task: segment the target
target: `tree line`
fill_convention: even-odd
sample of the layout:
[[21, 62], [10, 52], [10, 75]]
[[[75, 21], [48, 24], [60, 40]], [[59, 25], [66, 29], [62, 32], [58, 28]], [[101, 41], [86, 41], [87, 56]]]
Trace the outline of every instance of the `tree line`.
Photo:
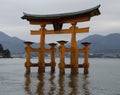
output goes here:
[[10, 50], [9, 49], [5, 49], [5, 51], [2, 45], [1, 43], [0, 46], [0, 58], [10, 58], [11, 56]]

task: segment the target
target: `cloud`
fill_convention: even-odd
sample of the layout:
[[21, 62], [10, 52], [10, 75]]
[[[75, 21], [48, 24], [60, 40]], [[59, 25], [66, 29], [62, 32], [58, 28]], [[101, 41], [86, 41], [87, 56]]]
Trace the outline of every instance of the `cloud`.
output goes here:
[[[0, 31], [3, 31], [8, 34], [12, 36], [16, 36], [23, 39], [30, 40], [28, 39], [34, 40], [38, 40], [38, 35], [37, 38], [33, 37], [32, 39], [30, 36], [30, 30], [34, 29], [34, 27], [29, 24], [29, 22], [20, 18], [21, 17], [23, 16], [23, 12], [31, 13], [36, 14], [44, 14], [61, 13], [70, 12], [82, 10], [90, 8], [95, 6], [99, 4], [101, 4], [100, 10], [101, 14], [100, 16], [93, 17], [89, 23], [90, 24], [85, 24], [89, 26], [90, 26], [90, 32], [87, 34], [81, 34], [78, 36], [77, 37], [81, 38], [85, 35], [98, 34], [103, 34], [107, 32], [105, 31], [109, 31], [106, 33], [110, 33], [119, 32], [120, 30], [120, 26], [119, 28], [120, 22], [120, 8], [119, 3], [120, 5], [120, 0], [114, 0], [109, 1], [105, 0], [83, 0], [61, 0], [18, 0], [20, 1], [12, 0], [0, 0], [0, 5], [1, 3], [0, 10], [1, 13], [0, 18]], [[61, 36], [55, 35], [56, 40], [62, 39], [66, 39], [67, 41], [67, 36], [65, 35], [59, 35]], [[51, 41], [49, 40], [53, 41], [52, 37], [50, 36], [48, 36], [46, 40]], [[35, 29], [39, 29], [37, 26]], [[79, 36], [81, 35], [82, 37]], [[24, 37], [23, 35], [24, 33]], [[115, 30], [117, 31], [114, 31]], [[110, 31], [112, 32], [109, 32]]]

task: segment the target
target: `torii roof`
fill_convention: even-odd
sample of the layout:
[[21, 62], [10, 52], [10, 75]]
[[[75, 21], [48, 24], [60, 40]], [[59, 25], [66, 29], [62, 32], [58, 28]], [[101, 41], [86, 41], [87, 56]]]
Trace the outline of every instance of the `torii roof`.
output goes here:
[[48, 24], [52, 23], [51, 24], [54, 22], [59, 22], [64, 23], [67, 18], [67, 22], [69, 18], [70, 19], [74, 19], [77, 18], [86, 17], [86, 16], [90, 18], [90, 17], [98, 15], [100, 15], [100, 13], [99, 9], [100, 5], [97, 6], [89, 9], [88, 9], [80, 11], [67, 13], [55, 14], [40, 15], [36, 14], [38, 15], [34, 14], [23, 13], [24, 15], [24, 16], [20, 18], [25, 19], [27, 19], [29, 21], [35, 21], [39, 22], [37, 21], [42, 22], [44, 21], [50, 23]]

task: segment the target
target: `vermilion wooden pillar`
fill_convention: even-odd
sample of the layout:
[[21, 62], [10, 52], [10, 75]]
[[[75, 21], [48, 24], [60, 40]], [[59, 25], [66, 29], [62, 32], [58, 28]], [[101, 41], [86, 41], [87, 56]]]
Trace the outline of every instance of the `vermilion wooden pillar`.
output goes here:
[[51, 72], [55, 72], [55, 68], [56, 64], [55, 59], [55, 53], [56, 51], [55, 46], [58, 44], [54, 43], [50, 43], [49, 45], [51, 46], [50, 50], [51, 50], [50, 54], [51, 58], [50, 57], [51, 61], [50, 63], [51, 65]]
[[77, 74], [78, 72], [78, 51], [76, 39], [76, 29], [75, 31], [76, 27], [76, 24], [78, 23], [74, 22], [70, 24], [72, 24], [71, 30], [72, 34], [71, 37], [72, 35], [71, 40], [71, 49], [70, 53], [71, 51], [70, 55], [70, 59], [71, 61], [70, 60], [71, 68], [71, 73], [73, 74]]
[[83, 62], [84, 66], [84, 74], [88, 74], [89, 72], [89, 64], [88, 60], [89, 54], [89, 47], [88, 46], [92, 43], [86, 42], [82, 43], [84, 46], [83, 50], [84, 48], [84, 64]]
[[64, 56], [65, 50], [65, 46], [64, 45], [68, 42], [66, 41], [60, 40], [62, 41], [57, 41], [60, 45], [59, 49], [60, 53], [59, 51], [60, 55], [59, 53], [60, 59], [59, 67], [60, 71], [60, 74], [64, 74], [65, 72], [65, 54]]
[[39, 53], [38, 58], [39, 56], [38, 69], [39, 74], [41, 72], [45, 72], [45, 60], [44, 62], [45, 56], [44, 57], [45, 50], [45, 46], [44, 48], [45, 44], [45, 24], [41, 24], [40, 27], [41, 25], [41, 30], [40, 28], [41, 32], [40, 43], [40, 47], [39, 51], [40, 49]]
[[32, 46], [33, 42], [24, 42], [26, 45], [25, 49], [26, 53], [26, 60], [25, 65], [26, 69], [26, 73], [30, 73], [30, 69], [31, 63], [30, 58], [31, 60], [30, 52], [31, 54], [31, 44]]

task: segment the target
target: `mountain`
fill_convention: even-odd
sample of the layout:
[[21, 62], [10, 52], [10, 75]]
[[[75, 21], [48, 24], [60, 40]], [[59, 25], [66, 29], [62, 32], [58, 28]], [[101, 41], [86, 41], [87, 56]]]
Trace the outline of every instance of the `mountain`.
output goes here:
[[12, 54], [17, 54], [18, 53], [19, 54], [24, 53], [24, 48], [25, 46], [23, 42], [24, 42], [24, 41], [15, 37], [11, 37], [2, 32], [0, 32], [0, 43], [3, 45], [4, 49], [9, 49], [10, 50]]
[[90, 42], [91, 43], [90, 48], [90, 52], [95, 53], [120, 53], [120, 42], [119, 44], [120, 40], [120, 34], [118, 33], [112, 33], [114, 34], [110, 34], [106, 36], [96, 35], [89, 36], [85, 38], [82, 40], [78, 40], [78, 44], [80, 48], [81, 47], [80, 43], [85, 42]]
[[[9, 49], [12, 55], [13, 54], [25, 54], [25, 47], [24, 40], [22, 40], [16, 37], [11, 37], [2, 32], [0, 32], [0, 44], [2, 44], [4, 48], [5, 49]], [[39, 43], [35, 43], [34, 42], [33, 47], [39, 47]], [[48, 48], [49, 48], [49, 45], [46, 44], [45, 47]]]
[[[90, 48], [90, 52], [93, 53], [119, 53], [120, 55], [120, 34], [118, 33], [112, 33], [114, 34], [110, 34], [106, 36], [97, 35], [97, 34], [89, 36], [81, 40], [79, 40], [77, 41], [79, 49], [80, 48], [84, 47], [80, 44], [83, 42], [89, 42], [91, 43]], [[2, 44], [4, 48], [5, 49], [9, 49], [12, 55], [13, 54], [25, 54], [25, 48], [24, 50], [25, 46], [23, 42], [24, 42], [24, 41], [16, 37], [11, 37], [2, 32], [0, 32], [0, 44]], [[34, 45], [33, 43], [33, 47], [39, 47], [39, 43], [35, 43]], [[69, 43], [65, 46], [68, 47], [70, 46], [70, 43]], [[49, 45], [46, 44], [45, 47], [48, 48], [49, 48]]]

